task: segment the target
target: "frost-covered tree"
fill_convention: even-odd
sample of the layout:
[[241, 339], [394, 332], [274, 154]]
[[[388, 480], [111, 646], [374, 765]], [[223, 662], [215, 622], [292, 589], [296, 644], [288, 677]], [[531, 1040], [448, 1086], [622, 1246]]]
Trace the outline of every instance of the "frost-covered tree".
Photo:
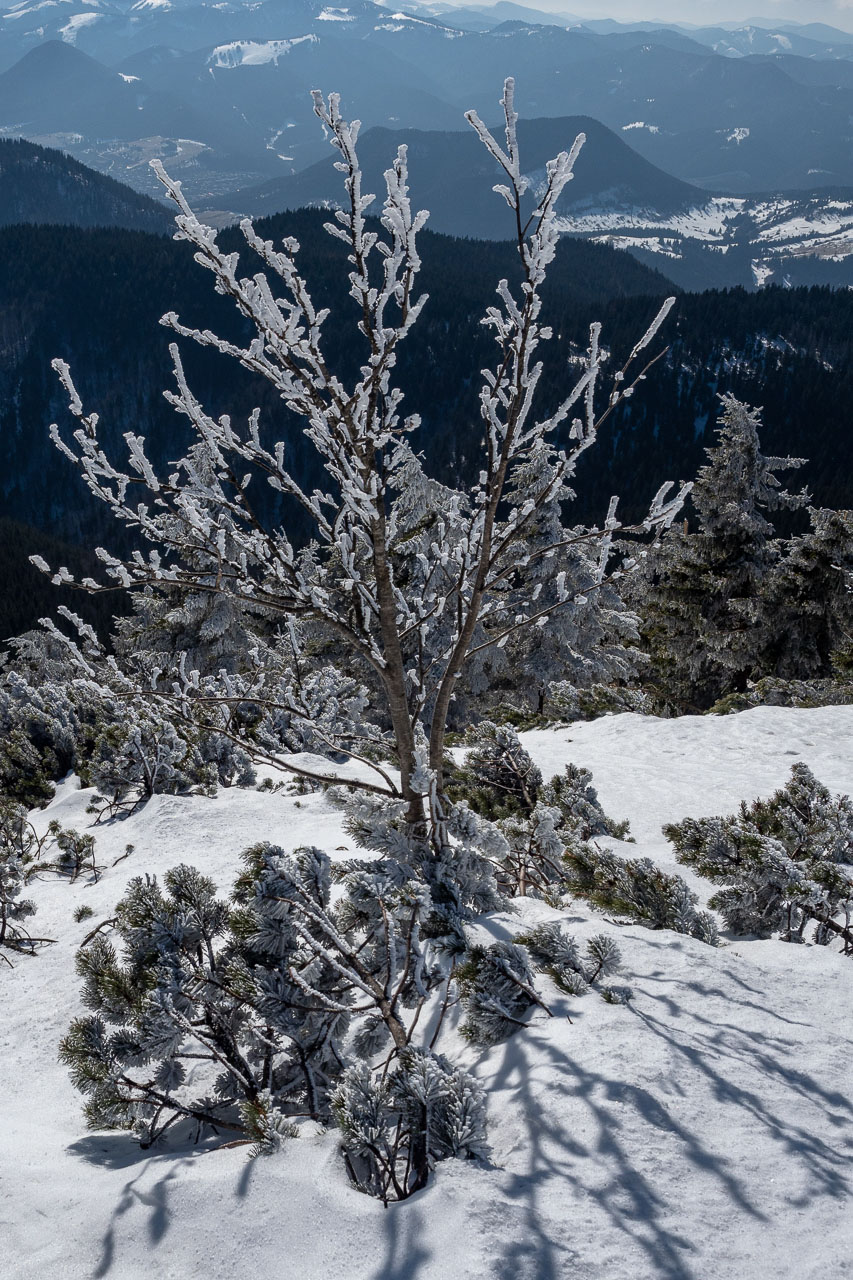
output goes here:
[[812, 679], [830, 676], [834, 655], [853, 643], [853, 592], [850, 585], [853, 572], [853, 512], [809, 507], [810, 531], [786, 542], [764, 585], [759, 606], [762, 617], [772, 629], [776, 641], [770, 644], [766, 674], [788, 679]]
[[72, 884], [82, 873], [88, 873], [95, 882], [99, 878], [100, 870], [96, 862], [95, 840], [91, 833], [80, 833], [72, 828], [63, 828], [60, 822], [54, 819], [48, 825], [48, 834], [55, 849], [53, 866], [60, 874], [67, 875]]
[[487, 946], [471, 947], [464, 963], [456, 972], [466, 1017], [459, 1030], [465, 1038], [479, 1045], [487, 1046], [499, 1043], [526, 1025], [526, 1014], [536, 1005], [551, 1014], [535, 989], [529, 955], [523, 947], [513, 942], [500, 941]]
[[0, 947], [30, 955], [36, 947], [51, 940], [32, 936], [24, 923], [36, 913], [36, 902], [21, 896], [36, 870], [41, 844], [24, 807], [8, 797], [0, 795]]
[[[591, 324], [588, 350], [559, 403], [542, 403], [540, 347], [553, 336], [542, 318], [542, 289], [558, 243], [557, 207], [584, 138], [549, 162], [527, 216], [512, 81], [504, 89], [505, 141], [498, 141], [473, 111], [466, 117], [506, 177], [500, 186], [517, 246], [517, 285], [502, 279], [483, 319], [497, 347], [480, 385], [481, 446], [472, 484], [463, 492], [435, 484], [415, 450], [418, 415], [404, 413], [394, 366], [427, 301], [418, 291], [418, 234], [428, 216], [410, 206], [405, 146], [385, 173], [385, 197], [378, 224], [370, 224], [356, 149], [359, 125], [342, 119], [338, 96], [314, 95], [314, 107], [336, 151], [346, 199], [326, 228], [345, 245], [353, 318], [364, 346], [359, 370], [343, 377], [328, 312], [315, 306], [291, 236], [276, 245], [241, 224], [254, 265], [245, 275], [237, 253], [225, 253], [160, 166], [157, 173], [178, 209], [177, 232], [240, 314], [242, 337], [229, 340], [168, 315], [162, 321], [180, 337], [226, 356], [271, 385], [281, 401], [281, 422], [211, 417], [189, 386], [178, 344], [171, 345], [175, 385], [167, 398], [192, 429], [195, 447], [158, 475], [138, 434], [128, 433], [129, 462], [120, 468], [100, 444], [98, 415], [86, 413], [66, 364], [55, 362], [77, 425], [70, 439], [53, 427], [54, 442], [79, 468], [88, 487], [149, 547], [124, 561], [101, 550], [106, 582], [84, 579], [83, 589], [151, 591], [180, 602], [224, 596], [226, 616], [254, 625], [244, 663], [194, 666], [191, 652], [141, 671], [98, 650], [90, 630], [76, 650], [80, 674], [139, 715], [146, 704], [178, 734], [219, 733], [312, 783], [339, 783], [338, 760], [352, 758], [349, 829], [375, 859], [342, 867], [342, 897], [331, 900], [328, 861], [318, 850], [258, 854], [229, 909], [194, 869], [179, 868], [160, 886], [137, 880], [117, 913], [123, 956], [100, 936], [80, 956], [92, 1017], [76, 1022], [62, 1048], [77, 1083], [89, 1096], [91, 1123], [138, 1127], [147, 1142], [181, 1116], [247, 1133], [263, 1148], [284, 1133], [295, 1108], [326, 1118], [335, 1098], [356, 1181], [377, 1188], [421, 1186], [429, 1161], [448, 1153], [474, 1153], [481, 1140], [473, 1086], [438, 1062], [411, 1057], [411, 1034], [426, 999], [444, 984], [441, 1024], [456, 975], [470, 974], [469, 1025], [515, 1026], [512, 986], [537, 1003], [523, 950], [509, 943], [480, 960], [464, 930], [469, 916], [505, 905], [495, 880], [508, 843], [496, 826], [444, 794], [445, 742], [454, 699], [490, 679], [491, 656], [541, 630], [548, 652], [527, 646], [535, 666], [556, 673], [561, 652], [580, 663], [587, 636], [611, 634], [587, 603], [595, 591], [606, 602], [614, 537], [645, 534], [669, 526], [686, 492], [662, 485], [642, 522], [625, 529], [612, 501], [598, 528], [565, 530], [556, 518], [579, 459], [654, 361], [648, 353], [674, 301], [667, 299], [605, 387], [600, 324]], [[301, 426], [322, 479], [313, 491], [299, 484], [291, 458], [291, 436]], [[365, 1076], [344, 1076], [352, 1055], [387, 1058], [367, 1098], [355, 1099]], [[294, 503], [311, 531], [308, 544], [297, 546], [286, 525]], [[254, 494], [266, 482], [283, 501], [268, 520]], [[431, 1139], [421, 1090], [443, 1093]], [[373, 1107], [377, 1151], [365, 1154], [363, 1133]], [[293, 756], [306, 750], [326, 757], [317, 765]], [[202, 1063], [189, 1078], [183, 1059]]]
[[610, 835], [620, 839], [627, 837], [629, 824], [626, 820], [618, 821], [611, 818], [605, 813], [595, 788], [591, 771], [581, 766], [570, 763], [565, 766], [563, 773], [552, 777], [542, 790], [541, 795], [542, 802], [557, 809], [560, 815], [560, 825], [573, 840], [588, 840], [597, 835]]
[[132, 594], [133, 613], [116, 621], [114, 648], [132, 667], [150, 676], [162, 672], [161, 679], [173, 677], [180, 663], [204, 676], [243, 669], [251, 642], [250, 621], [241, 602], [230, 593], [216, 589], [223, 554], [233, 555], [236, 549], [221, 511], [226, 497], [211, 455], [202, 441], [197, 443], [186, 453], [187, 474], [199, 489], [208, 488], [218, 497], [210, 502], [220, 511], [218, 555], [213, 556], [204, 540], [196, 540], [193, 528], [179, 510], [174, 512], [174, 527], [168, 530], [170, 545], [180, 545], [193, 576], [188, 586], [160, 581]]
[[736, 816], [687, 820], [664, 827], [664, 834], [673, 842], [678, 859], [721, 887], [710, 901], [734, 932], [766, 937], [778, 932], [786, 941], [803, 942], [806, 925], [814, 923], [814, 941], [821, 943], [842, 939], [846, 951], [853, 952], [853, 805], [846, 795], [833, 797], [803, 763], [796, 763], [789, 784], [768, 799], [742, 804]]
[[53, 781], [63, 776], [73, 767], [76, 757], [76, 747], [80, 732], [80, 723], [67, 689], [57, 680], [38, 681], [28, 678], [27, 672], [11, 669], [0, 678], [0, 792], [32, 808], [47, 803], [53, 795]]
[[535, 896], [547, 899], [558, 897], [564, 880], [563, 854], [566, 846], [567, 836], [561, 825], [561, 814], [557, 809], [538, 802], [529, 814], [509, 816], [500, 820], [496, 825], [507, 846], [498, 858], [497, 877], [499, 888], [509, 896]]
[[[617, 943], [605, 934], [594, 935], [587, 941], [586, 954], [582, 954], [574, 938], [564, 933], [557, 921], [536, 925], [529, 933], [519, 936], [516, 941], [523, 944], [536, 967], [548, 974], [558, 987], [572, 995], [584, 995], [602, 979], [618, 973], [622, 966], [621, 953]], [[602, 997], [614, 1003], [622, 1003], [630, 999], [630, 990], [606, 987], [601, 990]]]
[[630, 989], [598, 985], [601, 980], [618, 972], [622, 962], [619, 947], [611, 937], [601, 934], [589, 938], [583, 956], [574, 939], [564, 933], [557, 921], [536, 926], [530, 933], [518, 935], [513, 942], [497, 942], [488, 947], [472, 947], [459, 972], [459, 986], [466, 1017], [460, 1028], [461, 1034], [472, 1043], [487, 1046], [501, 1042], [525, 1026], [531, 1010], [538, 1007], [551, 1017], [551, 1011], [535, 991], [533, 968], [545, 972], [563, 991], [573, 995], [584, 995], [594, 986], [609, 1003], [626, 1003], [630, 998]]
[[[243, 222], [245, 242], [258, 261], [253, 274], [241, 275], [238, 255], [220, 250], [215, 232], [197, 220], [179, 187], [157, 166], [166, 191], [178, 207], [177, 237], [188, 241], [220, 292], [233, 300], [252, 335], [243, 343], [188, 327], [173, 313], [162, 321], [180, 336], [230, 357], [274, 386], [291, 418], [299, 419], [326, 475], [322, 488], [305, 492], [290, 469], [287, 432], [271, 440], [256, 410], [245, 424], [208, 415], [188, 384], [178, 346], [171, 346], [176, 386], [168, 399], [190, 425], [214, 470], [205, 475], [189, 454], [158, 476], [139, 436], [128, 433], [129, 471], [118, 468], [100, 444], [97, 414], [86, 414], [66, 365], [55, 362], [79, 425], [70, 442], [54, 427], [56, 444], [78, 465], [89, 488], [152, 547], [125, 562], [101, 552], [107, 575], [117, 586], [226, 594], [239, 610], [323, 629], [372, 674], [380, 705], [361, 752], [350, 736], [340, 743], [329, 726], [328, 747], [360, 754], [378, 773], [361, 787], [403, 798], [412, 825], [428, 823], [437, 854], [448, 838], [418, 779], [440, 778], [451, 701], [468, 663], [577, 605], [575, 581], [559, 570], [543, 602], [531, 577], [538, 566], [575, 539], [561, 533], [555, 545], [527, 546], [534, 523], [572, 476], [580, 455], [594, 443], [601, 423], [645, 375], [642, 360], [674, 300], [667, 300], [602, 394], [601, 327], [593, 323], [586, 360], [561, 404], [539, 409], [540, 345], [552, 336], [542, 319], [542, 287], [558, 241], [557, 206], [584, 138], [549, 162], [530, 217], [520, 213], [527, 186], [518, 149], [512, 80], [504, 91], [506, 142], [499, 142], [472, 111], [466, 116], [506, 179], [497, 189], [507, 203], [516, 237], [521, 285], [502, 280], [483, 321], [496, 339], [495, 361], [483, 371], [479, 404], [484, 438], [473, 485], [466, 492], [446, 491], [435, 508], [427, 506], [430, 483], [408, 440], [419, 419], [403, 413], [401, 392], [394, 381], [397, 356], [428, 300], [416, 291], [420, 262], [416, 238], [428, 215], [414, 212], [408, 196], [406, 147], [401, 147], [385, 175], [385, 197], [378, 228], [364, 218], [373, 196], [364, 191], [356, 149], [358, 128], [341, 117], [338, 97], [314, 94], [315, 110], [336, 149], [346, 200], [327, 229], [347, 247], [350, 291], [365, 349], [361, 369], [349, 383], [335, 372], [334, 341], [298, 267], [298, 243], [289, 237], [276, 247]], [[247, 680], [202, 676], [184, 663], [171, 696], [171, 715], [193, 720], [205, 705], [268, 701], [268, 673], [261, 655]], [[252, 500], [253, 486], [263, 480], [301, 508], [314, 533], [312, 543], [300, 551], [278, 520], [265, 523]], [[599, 551], [590, 589], [607, 581], [610, 542], [620, 527], [612, 504], [600, 528], [584, 535]], [[635, 533], [668, 526], [684, 494], [669, 500], [665, 484]], [[302, 703], [277, 672], [273, 700], [285, 713], [302, 716]], [[375, 761], [381, 751], [396, 764], [399, 781]], [[318, 781], [334, 777], [334, 769], [302, 769]], [[529, 471], [545, 452], [549, 465]]]
[[461, 765], [447, 767], [446, 793], [454, 800], [467, 805], [493, 829], [491, 855], [496, 865], [499, 890], [508, 895], [558, 897], [566, 878], [563, 856], [567, 846], [603, 833], [624, 838], [629, 824], [616, 822], [603, 812], [589, 771], [569, 763], [562, 774], [543, 784], [542, 775], [511, 726], [484, 721], [469, 736], [472, 744]]
[[346, 1162], [353, 1184], [384, 1201], [402, 1200], [424, 1186], [433, 1163], [446, 1158], [484, 1158], [488, 1151], [485, 1133], [485, 1099], [482, 1085], [472, 1076], [449, 1063], [444, 1057], [410, 1048], [401, 1053], [388, 1077], [374, 1075], [363, 1063], [347, 1069], [331, 1096], [331, 1108], [341, 1133]]
[[22, 922], [35, 914], [36, 906], [33, 900], [21, 896], [29, 878], [30, 871], [23, 857], [2, 845], [0, 849], [0, 946], [20, 951], [32, 950], [38, 943], [28, 932]]
[[119, 812], [131, 812], [156, 794], [186, 792], [206, 778], [203, 762], [194, 747], [160, 714], [146, 709], [128, 706], [123, 719], [108, 722], [95, 737], [86, 769], [87, 781], [99, 791], [89, 807], [91, 811], [113, 816]]
[[[596, 683], [608, 685], [634, 680], [641, 657], [635, 643], [638, 639], [638, 617], [626, 607], [619, 590], [619, 572], [606, 572], [612, 549], [609, 540], [583, 527], [565, 528], [562, 512], [576, 494], [561, 471], [557, 450], [544, 444], [513, 471], [507, 486], [507, 498], [520, 508], [531, 500], [536, 505], [523, 535], [507, 549], [507, 566], [521, 555], [530, 561], [526, 589], [544, 612], [539, 625], [512, 632], [505, 643], [502, 667], [489, 672], [491, 686], [481, 691], [487, 699], [503, 698], [508, 704], [540, 715], [546, 710], [553, 682], [584, 690]], [[511, 595], [506, 613], [497, 610], [485, 633], [503, 629], [515, 616]], [[573, 607], [548, 609], [568, 593]], [[536, 503], [537, 496], [551, 488], [551, 497], [545, 503]]]
[[533, 809], [542, 786], [542, 775], [521, 743], [513, 726], [483, 720], [468, 735], [469, 748], [461, 765], [450, 769], [446, 788], [450, 797], [465, 799], [478, 814], [489, 819], [495, 819], [515, 814], [529, 815]]
[[[441, 1057], [410, 1043], [425, 1001], [441, 975], [430, 959], [425, 927], [431, 895], [390, 861], [332, 866], [327, 855], [312, 847], [291, 853], [264, 843], [248, 850], [230, 902], [218, 897], [213, 883], [190, 866], [175, 867], [160, 884], [152, 876], [132, 880], [113, 920], [122, 950], [100, 931], [76, 958], [89, 1015], [74, 1020], [60, 1050], [75, 1084], [87, 1098], [86, 1115], [92, 1127], [133, 1129], [145, 1147], [181, 1120], [247, 1137], [257, 1153], [272, 1151], [294, 1133], [293, 1121], [301, 1115], [339, 1125], [349, 1170], [356, 1184], [385, 1200], [402, 1199], [424, 1185], [435, 1160], [480, 1155], [485, 1151], [484, 1102], [479, 1085]], [[332, 875], [342, 890], [332, 901]]]
[[661, 701], [683, 709], [705, 708], [727, 692], [743, 687], [750, 676], [761, 673], [768, 651], [777, 640], [776, 622], [760, 605], [771, 574], [780, 557], [780, 543], [765, 512], [803, 507], [808, 499], [806, 492], [794, 495], [782, 488], [776, 472], [801, 466], [802, 459], [765, 457], [759, 440], [760, 414], [728, 394], [723, 397], [717, 444], [706, 451], [709, 461], [699, 472], [691, 493], [696, 525], [669, 529], [646, 558], [643, 574], [631, 582], [636, 604], [643, 617], [642, 633], [651, 661], [651, 679]]

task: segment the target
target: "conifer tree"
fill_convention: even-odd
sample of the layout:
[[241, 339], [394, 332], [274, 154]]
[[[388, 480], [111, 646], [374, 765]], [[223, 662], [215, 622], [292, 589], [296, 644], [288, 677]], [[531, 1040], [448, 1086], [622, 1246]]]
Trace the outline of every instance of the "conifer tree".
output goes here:
[[766, 513], [803, 507], [809, 499], [805, 491], [794, 495], [782, 488], [776, 472], [801, 466], [803, 459], [767, 457], [761, 451], [759, 438], [760, 414], [728, 394], [723, 397], [717, 444], [707, 450], [708, 462], [699, 472], [691, 494], [695, 528], [688, 518], [683, 527], [670, 529], [648, 554], [643, 574], [631, 586], [643, 617], [642, 634], [651, 659], [651, 679], [661, 701], [682, 709], [704, 709], [727, 692], [745, 687], [747, 679], [761, 672], [777, 639], [777, 624], [761, 606], [770, 576], [781, 557], [780, 543]]
[[[485, 691], [490, 701], [502, 697], [511, 705], [540, 714], [544, 711], [552, 683], [559, 681], [577, 688], [628, 681], [635, 676], [639, 660], [637, 616], [628, 609], [619, 591], [620, 574], [605, 572], [611, 552], [611, 541], [581, 526], [566, 528], [562, 512], [576, 495], [561, 471], [557, 449], [543, 445], [515, 470], [506, 489], [511, 502], [519, 506], [535, 502], [536, 494], [552, 489], [549, 501], [536, 505], [522, 535], [506, 548], [507, 571], [521, 558], [529, 559], [528, 591], [543, 615], [538, 626], [511, 633], [502, 651], [502, 666], [491, 674], [491, 687]], [[497, 609], [485, 630], [486, 636], [513, 621], [514, 608], [510, 597], [506, 614]], [[575, 602], [571, 610], [552, 607], [566, 591]], [[615, 523], [615, 507], [607, 518]]]
[[834, 655], [853, 642], [853, 592], [850, 587], [853, 570], [853, 512], [809, 507], [810, 529], [806, 534], [789, 539], [767, 578], [759, 607], [768, 625], [772, 627], [776, 642], [770, 646], [768, 674], [788, 679], [814, 679], [831, 675]]
[[564, 879], [569, 891], [603, 909], [639, 922], [653, 929], [668, 929], [695, 937], [711, 945], [717, 944], [719, 930], [711, 913], [697, 910], [698, 897], [680, 876], [667, 874], [649, 858], [623, 859], [611, 850], [581, 841], [574, 841], [566, 850], [564, 860]]
[[485, 1101], [483, 1088], [475, 1078], [451, 1064], [442, 1056], [409, 1048], [402, 1052], [389, 1076], [376, 1076], [362, 1063], [347, 1069], [331, 1096], [331, 1107], [341, 1133], [347, 1167], [354, 1185], [384, 1201], [405, 1199], [426, 1184], [430, 1169], [436, 1161], [450, 1157], [469, 1159], [486, 1156], [488, 1150], [485, 1137]]
[[[36, 913], [35, 901], [22, 896], [37, 867], [37, 860], [41, 845], [24, 807], [8, 797], [0, 795], [0, 948], [30, 954], [40, 945], [51, 940], [32, 936], [24, 923]], [[0, 958], [7, 959], [0, 949]]]
[[[217, 588], [223, 556], [234, 555], [233, 525], [222, 483], [216, 474], [213, 458], [202, 441], [189, 448], [184, 464], [187, 482], [212, 493], [205, 506], [215, 524], [205, 538], [199, 538], [179, 509], [174, 515], [172, 527], [164, 528], [168, 539], [181, 545], [194, 577], [187, 586], [157, 580], [132, 596], [133, 613], [117, 620], [114, 639], [115, 650], [148, 680], [176, 674], [180, 663], [204, 676], [245, 669], [252, 630], [260, 624], [257, 616], [250, 620], [238, 598]], [[212, 554], [210, 543], [215, 543], [219, 555]]]

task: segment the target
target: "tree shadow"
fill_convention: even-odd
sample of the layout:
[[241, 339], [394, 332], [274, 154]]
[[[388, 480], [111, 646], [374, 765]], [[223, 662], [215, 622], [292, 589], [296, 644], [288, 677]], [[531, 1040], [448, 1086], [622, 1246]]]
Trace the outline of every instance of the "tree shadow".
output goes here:
[[169, 1207], [169, 1186], [178, 1176], [182, 1167], [191, 1161], [187, 1158], [170, 1159], [167, 1169], [151, 1188], [143, 1191], [136, 1186], [144, 1177], [150, 1164], [164, 1157], [156, 1157], [146, 1163], [136, 1176], [125, 1183], [101, 1240], [101, 1255], [92, 1274], [94, 1280], [101, 1280], [110, 1273], [116, 1263], [116, 1237], [120, 1220], [139, 1205], [146, 1214], [145, 1228], [150, 1247], [157, 1248], [169, 1230], [172, 1220]]
[[[591, 1199], [604, 1215], [595, 1262], [602, 1276], [618, 1258], [645, 1256], [647, 1273], [657, 1280], [702, 1280], [701, 1238], [678, 1198], [679, 1186], [703, 1184], [730, 1219], [771, 1224], [757, 1174], [711, 1146], [707, 1131], [683, 1118], [653, 1084], [632, 1079], [628, 1063], [601, 1068], [580, 1064], [558, 1045], [543, 1022], [507, 1041], [496, 1073], [492, 1055], [479, 1061], [493, 1097], [501, 1093], [524, 1124], [524, 1168], [506, 1174], [504, 1191], [521, 1211], [523, 1228], [511, 1242], [496, 1244], [495, 1274], [503, 1280], [559, 1280], [594, 1259], [577, 1257], [571, 1247], [573, 1219]], [[788, 1166], [794, 1161], [802, 1173], [802, 1193], [786, 1195], [784, 1205], [801, 1209], [827, 1198], [841, 1202], [850, 1196], [853, 1125], [839, 1141], [838, 1128], [850, 1125], [853, 1107], [848, 1099], [793, 1063], [802, 1060], [803, 1044], [712, 1020], [697, 1010], [676, 1010], [689, 1024], [670, 1025], [655, 1012], [656, 993], [643, 1001], [653, 1009], [632, 1007], [625, 1013], [665, 1042], [671, 1058], [689, 1063], [691, 1081], [699, 1076], [720, 1108], [718, 1132], [747, 1118], [761, 1141], [769, 1139]], [[681, 1101], [685, 1095], [674, 1073], [665, 1090]], [[683, 1162], [686, 1182], [672, 1178], [672, 1156]], [[770, 1091], [748, 1086], [750, 1076], [773, 1083]], [[831, 1142], [819, 1134], [828, 1124], [835, 1130]], [[561, 1183], [566, 1191], [560, 1208], [555, 1187]], [[809, 1105], [817, 1124], [804, 1116], [804, 1103]], [[744, 1005], [772, 1012], [746, 999]], [[673, 1003], [664, 996], [664, 1011]]]
[[[539, 1037], [535, 1049], [523, 1032], [505, 1047], [502, 1064], [494, 1080], [494, 1091], [512, 1091], [514, 1112], [525, 1121], [526, 1168], [506, 1175], [504, 1193], [519, 1206], [522, 1230], [503, 1246], [495, 1262], [495, 1275], [504, 1280], [562, 1280], [582, 1262], [572, 1245], [572, 1214], [582, 1210], [584, 1200], [591, 1196], [606, 1213], [611, 1225], [610, 1240], [602, 1238], [602, 1255], [597, 1259], [601, 1274], [606, 1274], [605, 1249], [623, 1254], [626, 1242], [637, 1246], [646, 1254], [659, 1280], [682, 1280], [693, 1275], [684, 1258], [693, 1248], [689, 1240], [664, 1222], [668, 1206], [649, 1178], [642, 1172], [620, 1134], [621, 1126], [607, 1103], [624, 1084], [583, 1068], [555, 1045]], [[633, 1089], [630, 1100], [653, 1127], [674, 1128], [674, 1123], [644, 1090]], [[592, 1143], [581, 1142], [572, 1132], [578, 1106], [596, 1123]], [[557, 1222], [546, 1203], [549, 1190], [562, 1183], [565, 1188], [564, 1215]], [[548, 1110], [536, 1089], [537, 1076], [548, 1067]], [[700, 1147], [696, 1152], [704, 1165], [713, 1161]], [[559, 1071], [559, 1084], [550, 1077], [553, 1067]]]
[[[117, 1267], [120, 1274], [121, 1264], [117, 1256], [117, 1233], [121, 1220], [138, 1208], [145, 1216], [145, 1230], [151, 1249], [159, 1245], [171, 1227], [169, 1200], [170, 1185], [179, 1177], [181, 1170], [199, 1156], [221, 1145], [221, 1139], [212, 1138], [195, 1145], [188, 1140], [175, 1145], [162, 1145], [159, 1149], [144, 1151], [131, 1135], [122, 1132], [93, 1134], [69, 1145], [68, 1151], [88, 1163], [110, 1171], [136, 1170], [134, 1176], [124, 1183], [101, 1240], [100, 1256], [92, 1272], [93, 1280], [101, 1280]], [[140, 1187], [150, 1170], [163, 1168], [162, 1174], [152, 1186]]]
[[432, 1255], [426, 1243], [429, 1238], [423, 1211], [418, 1203], [426, 1192], [419, 1192], [405, 1202], [389, 1205], [383, 1216], [383, 1237], [385, 1252], [381, 1263], [371, 1275], [371, 1280], [414, 1280], [431, 1259]]

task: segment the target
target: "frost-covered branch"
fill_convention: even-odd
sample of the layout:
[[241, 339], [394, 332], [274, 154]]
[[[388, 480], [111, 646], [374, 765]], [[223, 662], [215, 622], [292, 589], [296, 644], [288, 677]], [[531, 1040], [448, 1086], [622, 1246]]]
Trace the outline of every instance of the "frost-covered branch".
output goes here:
[[[505, 177], [496, 189], [514, 214], [520, 285], [501, 280], [482, 320], [497, 344], [494, 362], [481, 373], [479, 412], [484, 441], [473, 485], [464, 494], [429, 479], [409, 441], [420, 419], [403, 411], [403, 393], [395, 383], [397, 354], [428, 302], [416, 289], [421, 262], [417, 238], [428, 216], [410, 203], [406, 147], [399, 147], [386, 172], [379, 223], [366, 216], [375, 196], [365, 192], [358, 154], [359, 122], [343, 119], [338, 95], [313, 94], [314, 109], [336, 154], [346, 198], [325, 229], [346, 246], [349, 292], [365, 351], [360, 369], [348, 382], [333, 371], [327, 310], [316, 306], [300, 266], [298, 240], [266, 241], [246, 219], [240, 229], [254, 268], [220, 247], [216, 231], [202, 223], [159, 161], [153, 165], [177, 211], [176, 232], [249, 326], [243, 344], [187, 325], [171, 311], [161, 321], [179, 337], [227, 356], [269, 383], [301, 424], [325, 476], [313, 492], [298, 483], [285, 439], [269, 441], [256, 408], [244, 423], [209, 414], [191, 389], [177, 343], [171, 346], [175, 387], [166, 398], [191, 427], [194, 445], [162, 475], [154, 467], [141, 434], [126, 433], [127, 461], [121, 469], [100, 444], [98, 415], [86, 413], [67, 364], [54, 362], [77, 424], [69, 440], [55, 425], [51, 435], [93, 493], [150, 546], [126, 559], [98, 551], [111, 587], [223, 599], [246, 616], [287, 622], [335, 652], [338, 672], [367, 671], [380, 707], [352, 707], [336, 724], [340, 702], [333, 675], [306, 700], [295, 676], [286, 689], [256, 662], [237, 684], [182, 663], [179, 671], [157, 671], [150, 690], [182, 723], [206, 718], [219, 708], [223, 735], [245, 736], [237, 712], [249, 703], [306, 725], [316, 749], [333, 756], [341, 750], [377, 771], [379, 782], [353, 784], [393, 794], [395, 769], [412, 824], [424, 823], [430, 783], [415, 759], [422, 734], [429, 740], [427, 770], [439, 774], [451, 702], [471, 659], [517, 635], [555, 626], [554, 619], [584, 606], [589, 590], [614, 579], [610, 559], [614, 537], [666, 528], [684, 496], [661, 489], [644, 520], [623, 528], [612, 507], [600, 529], [565, 531], [555, 513], [569, 498], [578, 462], [616, 407], [630, 396], [659, 356], [647, 354], [675, 300], [663, 304], [606, 388], [601, 324], [594, 321], [580, 371], [556, 409], [540, 410], [541, 345], [553, 336], [542, 318], [542, 288], [559, 243], [558, 206], [584, 141], [583, 135], [546, 165], [545, 181], [531, 198], [519, 148], [513, 80], [504, 85], [505, 142], [499, 142], [473, 111], [466, 117]], [[284, 527], [263, 518], [253, 494], [264, 484], [295, 502], [310, 526], [311, 543], [298, 546]], [[257, 758], [282, 757], [256, 736], [250, 745]], [[84, 579], [83, 590], [104, 591], [106, 584]], [[595, 552], [582, 551], [582, 573], [571, 562], [587, 543]]]

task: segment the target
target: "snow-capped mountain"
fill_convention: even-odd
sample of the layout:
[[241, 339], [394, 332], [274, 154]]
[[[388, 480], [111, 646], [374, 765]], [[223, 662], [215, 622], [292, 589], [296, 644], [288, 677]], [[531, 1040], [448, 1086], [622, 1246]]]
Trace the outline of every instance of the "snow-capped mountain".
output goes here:
[[[628, 26], [605, 21], [582, 23], [505, 3], [481, 9], [380, 5], [364, 0], [335, 5], [320, 0], [215, 0], [18, 0], [0, 11], [0, 71], [49, 41], [61, 42], [182, 101], [209, 122], [207, 133], [174, 126], [159, 130], [173, 142], [189, 135], [211, 148], [203, 166], [207, 175], [237, 170], [262, 176], [298, 170], [322, 154], [304, 87], [341, 90], [346, 107], [366, 124], [464, 130], [461, 111], [471, 106], [493, 119], [502, 81], [511, 72], [518, 81], [518, 107], [526, 118], [588, 114], [616, 130], [635, 128], [632, 145], [655, 165], [699, 186], [738, 193], [853, 183], [853, 43], [829, 29], [762, 28], [687, 30], [651, 24]], [[43, 107], [54, 116], [42, 133], [80, 132], [107, 141], [105, 168], [120, 162], [108, 146], [112, 116], [105, 110], [92, 131], [68, 125], [63, 97], [49, 81], [42, 84]], [[166, 80], [152, 67], [150, 81], [127, 61], [153, 62], [164, 49], [173, 53]], [[2, 108], [0, 130], [36, 136], [28, 119]], [[281, 162], [269, 140], [293, 124]], [[84, 159], [98, 164], [98, 148], [89, 146]], [[224, 187], [216, 176], [211, 189]]]

